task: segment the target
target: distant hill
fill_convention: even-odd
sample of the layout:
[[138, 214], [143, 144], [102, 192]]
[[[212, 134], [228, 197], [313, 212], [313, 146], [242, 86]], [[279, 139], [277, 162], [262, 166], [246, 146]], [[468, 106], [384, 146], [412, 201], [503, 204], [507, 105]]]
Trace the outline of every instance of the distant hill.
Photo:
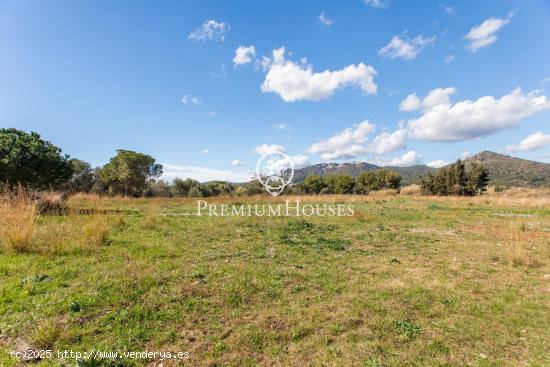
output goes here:
[[406, 185], [417, 182], [420, 175], [426, 174], [434, 171], [437, 169], [424, 165], [417, 165], [409, 167], [396, 167], [392, 166], [384, 167], [364, 162], [354, 162], [352, 163], [322, 163], [308, 166], [295, 170], [294, 178], [294, 182], [303, 182], [308, 175], [317, 175], [321, 176], [330, 175], [349, 175], [355, 177], [364, 172], [384, 168], [395, 171], [403, 177], [402, 185]]
[[487, 151], [484, 151], [470, 157], [465, 160], [466, 168], [473, 162], [481, 164], [489, 171], [489, 184], [496, 184], [506, 186], [510, 186], [525, 187], [530, 186], [534, 187], [543, 186], [550, 186], [550, 164], [527, 160]]
[[[480, 163], [489, 170], [490, 184], [496, 184], [506, 186], [515, 186], [522, 187], [531, 186], [535, 187], [540, 186], [550, 186], [550, 164], [526, 160], [488, 151], [487, 150], [465, 159], [466, 169], [473, 162]], [[417, 165], [409, 167], [399, 167], [391, 166], [383, 167], [364, 162], [355, 162], [351, 163], [322, 163], [308, 166], [295, 170], [294, 182], [303, 182], [306, 177], [311, 174], [322, 176], [343, 174], [355, 177], [363, 172], [383, 168], [392, 170], [400, 174], [403, 178], [402, 184], [407, 185], [419, 182], [419, 176], [424, 175], [435, 171], [438, 169], [424, 165]]]

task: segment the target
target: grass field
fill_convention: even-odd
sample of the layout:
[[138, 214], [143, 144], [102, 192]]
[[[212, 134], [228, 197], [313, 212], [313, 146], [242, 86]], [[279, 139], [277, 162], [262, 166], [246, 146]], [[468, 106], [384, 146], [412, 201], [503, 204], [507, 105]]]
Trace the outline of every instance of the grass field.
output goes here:
[[[70, 199], [71, 213], [63, 216], [38, 216], [26, 247], [0, 252], [0, 366], [15, 366], [18, 362], [8, 354], [15, 348], [66, 350], [189, 351], [190, 358], [180, 362], [164, 361], [162, 365], [232, 366], [550, 366], [550, 208], [548, 199], [512, 197], [460, 198], [453, 199], [397, 196], [379, 197], [328, 197], [301, 198], [313, 202], [350, 202], [356, 206], [354, 217], [235, 217], [227, 218], [187, 215], [196, 211], [196, 199], [101, 199], [83, 196]], [[80, 365], [98, 366], [161, 365], [159, 361], [129, 359], [113, 361], [101, 360]], [[250, 202], [284, 200], [264, 197], [248, 198], [211, 198], [208, 202]], [[32, 362], [39, 365], [74, 365], [74, 361], [54, 359]]]

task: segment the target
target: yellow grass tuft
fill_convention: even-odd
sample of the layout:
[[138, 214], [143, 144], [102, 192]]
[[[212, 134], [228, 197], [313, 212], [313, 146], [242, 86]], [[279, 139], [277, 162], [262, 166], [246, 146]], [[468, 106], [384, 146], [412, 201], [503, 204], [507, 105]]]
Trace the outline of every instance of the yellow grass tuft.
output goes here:
[[422, 190], [420, 185], [416, 184], [410, 184], [412, 185], [405, 186], [400, 189], [400, 194], [403, 195], [411, 196], [412, 195], [417, 196], [422, 194]]
[[33, 245], [36, 228], [36, 223], [37, 207], [26, 190], [21, 187], [14, 191], [10, 190], [5, 186], [0, 194], [0, 243], [2, 248], [8, 251], [25, 252], [30, 250]]
[[100, 215], [92, 215], [88, 218], [87, 218], [81, 228], [80, 234], [78, 238], [79, 243], [82, 248], [96, 248], [107, 244], [109, 239], [109, 226], [105, 218]]

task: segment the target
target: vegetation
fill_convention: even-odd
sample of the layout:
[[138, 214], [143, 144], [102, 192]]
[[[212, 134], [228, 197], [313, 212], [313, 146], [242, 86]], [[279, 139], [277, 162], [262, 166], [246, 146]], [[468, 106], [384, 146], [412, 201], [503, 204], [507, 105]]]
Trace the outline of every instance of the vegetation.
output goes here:
[[61, 149], [49, 142], [41, 139], [39, 134], [34, 132], [30, 133], [11, 128], [7, 129], [2, 128], [0, 131], [0, 182], [5, 183], [7, 182], [10, 186], [14, 187], [20, 184], [35, 189], [54, 189], [59, 187], [65, 183], [72, 174], [72, 168], [67, 155], [61, 156]]
[[121, 194], [125, 196], [140, 196], [146, 188], [148, 179], [159, 177], [162, 173], [162, 165], [155, 163], [155, 159], [148, 155], [126, 150], [117, 150], [117, 155], [111, 159], [109, 163], [99, 170], [98, 175], [98, 180], [101, 186], [105, 188], [110, 194]]
[[364, 172], [355, 179], [347, 175], [332, 175], [324, 176], [310, 175], [306, 177], [303, 183], [303, 188], [305, 193], [312, 194], [367, 194], [371, 191], [386, 189], [398, 189], [402, 178], [396, 173], [392, 171], [384, 169], [380, 169]]
[[481, 194], [486, 191], [488, 182], [488, 173], [486, 169], [479, 164], [471, 163], [470, 168], [467, 172], [463, 161], [459, 160], [455, 163], [440, 169], [434, 174], [430, 174], [421, 178], [421, 187], [425, 192], [437, 195], [458, 195], [460, 196]]
[[[30, 235], [17, 236], [16, 247], [0, 249], [0, 365], [8, 367], [23, 365], [8, 355], [15, 348], [51, 348], [55, 350], [188, 351], [191, 355], [184, 365], [381, 366], [548, 366], [549, 314], [548, 275], [550, 271], [549, 251], [550, 201], [548, 192], [517, 190], [474, 197], [378, 196], [383, 190], [364, 196], [305, 196], [300, 200], [311, 203], [352, 202], [356, 208], [354, 217], [327, 217], [290, 218], [278, 217], [196, 217], [196, 200], [184, 198], [159, 199], [111, 197], [80, 194], [68, 198], [66, 215], [40, 215], [24, 197], [3, 200], [0, 224], [3, 242], [9, 230], [25, 228]], [[211, 198], [212, 203], [275, 203], [294, 198], [260, 196], [252, 198]], [[99, 360], [78, 365], [97, 366], [151, 366], [161, 361], [126, 359], [118, 362]], [[39, 366], [75, 365], [75, 360], [40, 360], [31, 364]]]
[[92, 168], [90, 164], [84, 161], [74, 158], [69, 161], [71, 165], [72, 169], [72, 174], [69, 180], [65, 185], [65, 188], [67, 191], [72, 193], [83, 192], [87, 193], [91, 191], [96, 181], [96, 172]]

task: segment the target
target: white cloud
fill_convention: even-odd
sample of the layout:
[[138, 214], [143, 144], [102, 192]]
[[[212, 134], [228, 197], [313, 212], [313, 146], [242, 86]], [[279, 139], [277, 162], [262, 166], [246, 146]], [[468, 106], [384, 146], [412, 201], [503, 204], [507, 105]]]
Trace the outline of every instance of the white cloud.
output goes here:
[[456, 9], [448, 5], [444, 7], [445, 11], [450, 15], [455, 16], [456, 14]]
[[524, 152], [531, 151], [542, 148], [546, 146], [550, 145], [550, 135], [546, 135], [541, 131], [536, 132], [530, 135], [524, 139], [517, 145], [509, 145], [504, 149], [509, 152]]
[[209, 150], [208, 149], [204, 149], [202, 152], [202, 154], [206, 154], [205, 155], [209, 154]]
[[268, 154], [280, 152], [280, 153], [284, 153], [286, 152], [286, 148], [284, 146], [275, 144], [267, 145], [269, 144], [261, 144], [263, 145], [256, 146], [255, 150], [254, 148], [254, 153], [259, 155], [263, 155]]
[[436, 161], [432, 161], [428, 163], [427, 162], [427, 166], [429, 166], [435, 168], [440, 168], [450, 164], [451, 163], [443, 160], [434, 160]]
[[416, 151], [410, 151], [399, 157], [391, 158], [378, 157], [372, 160], [375, 164], [383, 166], [391, 166], [406, 167], [422, 163], [422, 157]]
[[190, 96], [186, 94], [181, 99], [181, 103], [184, 104], [193, 103], [191, 104], [196, 104], [196, 105], [201, 103], [200, 99], [198, 97]]
[[484, 96], [474, 101], [468, 100], [462, 101], [452, 105], [449, 100], [449, 95], [454, 92], [454, 88], [439, 88], [431, 91], [422, 103], [425, 109], [420, 117], [408, 120], [408, 128], [414, 137], [432, 141], [455, 141], [472, 139], [490, 134], [505, 129], [517, 126], [520, 120], [550, 108], [550, 103], [545, 95], [539, 95], [537, 90], [527, 94], [523, 94], [520, 87], [496, 100], [493, 96]]
[[327, 27], [332, 25], [334, 22], [333, 20], [329, 19], [326, 15], [324, 11], [317, 17], [322, 25], [327, 26]]
[[431, 90], [428, 94], [422, 101], [422, 105], [425, 111], [438, 107], [442, 106], [446, 107], [450, 106], [450, 96], [456, 92], [456, 88], [448, 87], [450, 88], [438, 88]]
[[290, 162], [294, 168], [300, 168], [305, 166], [310, 163], [309, 162], [308, 157], [303, 155], [297, 155], [293, 156], [289, 156], [287, 159], [283, 159], [276, 162], [279, 164], [281, 169], [288, 168]]
[[396, 151], [402, 149], [406, 148], [406, 145], [408, 133], [406, 129], [400, 129], [390, 133], [385, 132], [374, 138], [374, 139], [367, 149], [370, 152], [378, 154], [382, 154]]
[[471, 52], [475, 52], [481, 48], [486, 47], [495, 42], [499, 38], [495, 35], [500, 29], [509, 23], [515, 12], [516, 11], [511, 11], [506, 18], [499, 18], [491, 17], [480, 24], [471, 28], [468, 34], [463, 37], [470, 42], [467, 47]]
[[417, 110], [421, 108], [421, 101], [417, 96], [415, 93], [412, 93], [407, 96], [400, 104], [399, 109], [401, 111], [413, 111]]
[[273, 125], [274, 128], [278, 130], [283, 130], [287, 128], [287, 124], [283, 123], [277, 123]]
[[172, 180], [175, 178], [179, 178], [184, 179], [189, 178], [203, 182], [217, 180], [235, 182], [246, 182], [252, 180], [253, 174], [249, 172], [237, 172], [225, 170], [215, 169], [205, 167], [185, 166], [181, 166], [167, 163], [163, 163], [163, 173], [162, 178], [166, 180]]
[[550, 77], [546, 77], [546, 78], [542, 80], [541, 84], [544, 84], [550, 82]]
[[461, 155], [461, 159], [464, 160], [472, 156], [472, 154], [468, 151], [464, 151]]
[[329, 160], [347, 158], [352, 158], [366, 153], [367, 151], [363, 145], [367, 140], [369, 134], [374, 131], [375, 126], [366, 120], [351, 128], [348, 128], [328, 139], [312, 145], [308, 148], [308, 152], [321, 155], [322, 160]]
[[222, 22], [218, 22], [214, 20], [207, 20], [198, 28], [188, 35], [188, 39], [197, 42], [215, 41], [222, 42], [224, 41], [226, 32], [230, 30], [229, 24]]
[[399, 108], [401, 111], [405, 111], [409, 112], [423, 109], [425, 111], [429, 110], [436, 106], [446, 106], [450, 105], [450, 95], [456, 92], [456, 88], [437, 88], [430, 91], [427, 96], [420, 100], [416, 94], [416, 93], [409, 94], [400, 104]]
[[430, 44], [435, 41], [435, 36], [430, 38], [425, 38], [421, 35], [420, 35], [409, 41], [404, 39], [399, 36], [394, 36], [387, 45], [381, 48], [378, 53], [379, 55], [384, 57], [388, 57], [392, 59], [401, 58], [406, 60], [410, 60], [415, 59], [418, 54], [425, 46]]
[[302, 101], [300, 100], [319, 101], [328, 98], [333, 95], [336, 90], [349, 86], [359, 86], [366, 94], [376, 94], [377, 90], [377, 86], [374, 82], [374, 76], [378, 73], [371, 65], [367, 66], [362, 63], [349, 65], [340, 70], [331, 71], [327, 70], [320, 72], [314, 73], [311, 65], [307, 64], [306, 60], [302, 59], [301, 63], [297, 63], [285, 59], [285, 49], [282, 47], [273, 51], [273, 59], [264, 58], [263, 65], [267, 72], [265, 79], [261, 87], [262, 92], [266, 93], [271, 92], [278, 94], [284, 101], [289, 102]]
[[383, 9], [388, 7], [389, 5], [389, 1], [379, 0], [363, 0], [364, 3], [369, 6], [377, 8], [381, 8]]
[[216, 112], [214, 111], [210, 111], [208, 114], [208, 116], [212, 118], [216, 116]]
[[246, 164], [243, 161], [239, 160], [235, 159], [237, 160], [234, 160], [230, 163], [234, 166], [243, 166]]
[[449, 63], [455, 60], [455, 56], [451, 54], [450, 54], [446, 55], [446, 56], [444, 60], [445, 63]]
[[236, 50], [235, 53], [235, 57], [233, 58], [233, 62], [235, 66], [239, 65], [243, 65], [252, 62], [256, 57], [256, 52], [255, 47], [252, 45], [247, 47], [243, 46], [239, 46]]

